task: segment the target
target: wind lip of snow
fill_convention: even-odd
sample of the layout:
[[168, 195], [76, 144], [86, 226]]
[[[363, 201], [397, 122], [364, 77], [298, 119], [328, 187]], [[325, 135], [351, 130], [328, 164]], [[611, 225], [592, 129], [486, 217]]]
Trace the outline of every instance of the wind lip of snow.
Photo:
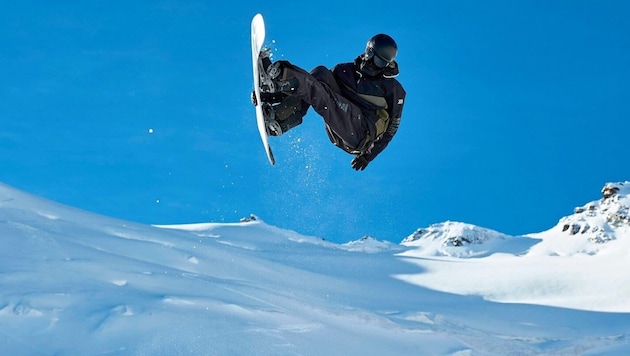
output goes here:
[[338, 248], [348, 250], [346, 251], [369, 253], [394, 252], [403, 251], [409, 248], [399, 244], [395, 244], [388, 241], [384, 241], [378, 240], [370, 236], [364, 236], [363, 238], [345, 243], [339, 246]]
[[159, 225], [161, 224], [153, 224], [152, 226], [162, 229], [179, 230], [183, 231], [196, 232], [206, 232], [214, 230], [218, 228], [229, 226], [242, 226], [259, 224], [262, 222], [256, 221], [249, 222], [225, 223], [210, 223], [212, 222], [204, 223], [175, 224]]
[[209, 237], [220, 238], [221, 234], [216, 231], [229, 227], [234, 227], [257, 226], [266, 230], [273, 231], [278, 234], [284, 236], [287, 240], [304, 244], [318, 245], [324, 247], [352, 252], [371, 253], [369, 254], [388, 252], [399, 252], [408, 249], [408, 247], [387, 241], [378, 240], [370, 236], [365, 236], [360, 239], [341, 244], [333, 243], [317, 237], [305, 236], [289, 230], [285, 230], [274, 226], [269, 225], [259, 218], [254, 219], [256, 220], [237, 222], [239, 223], [201, 223], [181, 224], [159, 225], [151, 225], [162, 229], [191, 232], [201, 237]]

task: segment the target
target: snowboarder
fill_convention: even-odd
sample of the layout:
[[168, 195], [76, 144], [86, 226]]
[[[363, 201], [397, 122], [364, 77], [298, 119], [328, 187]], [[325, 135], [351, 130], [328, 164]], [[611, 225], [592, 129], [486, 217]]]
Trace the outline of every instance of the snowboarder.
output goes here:
[[371, 161], [385, 149], [397, 131], [400, 123], [405, 94], [403, 87], [395, 78], [399, 73], [398, 65], [395, 60], [397, 53], [397, 44], [388, 34], [377, 34], [368, 41], [365, 51], [352, 62], [338, 64], [330, 70], [323, 66], [316, 67], [310, 73], [286, 61], [271, 62], [268, 49], [261, 52], [262, 67], [270, 79], [262, 88], [261, 97], [268, 135], [279, 136], [300, 124], [309, 107], [313, 108], [324, 120], [329, 138], [334, 145], [355, 156], [351, 163], [352, 168], [356, 170], [364, 170]]

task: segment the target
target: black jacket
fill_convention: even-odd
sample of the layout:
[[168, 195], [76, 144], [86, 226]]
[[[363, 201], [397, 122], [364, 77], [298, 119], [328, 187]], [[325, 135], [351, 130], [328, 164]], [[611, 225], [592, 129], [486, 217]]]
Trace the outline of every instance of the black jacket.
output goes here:
[[[360, 69], [361, 58], [360, 56], [352, 63], [343, 63], [335, 66], [332, 71], [341, 90], [342, 95], [358, 105], [361, 109], [366, 120], [370, 136], [374, 138], [372, 149], [363, 156], [369, 161], [373, 160], [378, 154], [384, 150], [398, 130], [401, 119], [403, 106], [406, 93], [402, 86], [395, 78], [398, 74], [398, 66], [395, 61], [392, 67], [387, 67], [382, 74], [375, 77], [366, 76]], [[380, 137], [376, 137], [376, 122], [378, 118], [377, 109], [385, 109], [389, 115], [389, 123], [387, 129]], [[382, 100], [384, 98], [385, 107], [374, 103]], [[373, 97], [380, 100], [365, 100], [366, 96]]]

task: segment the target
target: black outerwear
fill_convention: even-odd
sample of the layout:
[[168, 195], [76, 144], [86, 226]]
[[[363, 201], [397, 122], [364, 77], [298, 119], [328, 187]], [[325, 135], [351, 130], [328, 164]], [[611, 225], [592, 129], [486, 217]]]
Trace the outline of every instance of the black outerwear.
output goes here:
[[[399, 126], [405, 97], [405, 91], [399, 82], [393, 78], [399, 73], [395, 62], [382, 73], [374, 77], [364, 75], [359, 69], [360, 57], [353, 63], [344, 63], [336, 65], [331, 71], [320, 65], [309, 73], [302, 69], [286, 61], [280, 61], [284, 72], [283, 79], [299, 82], [292, 94], [302, 101], [301, 111], [303, 116], [310, 105], [324, 119], [331, 142], [345, 151], [354, 154], [361, 154], [369, 161], [373, 160], [391, 141]], [[384, 132], [378, 136], [376, 126], [378, 108], [387, 111], [389, 118], [388, 125]], [[375, 100], [366, 100], [366, 98], [381, 98], [375, 102], [382, 102], [383, 106], [374, 104]]]
[[[375, 77], [366, 76], [360, 70], [361, 56], [355, 59], [354, 63], [345, 63], [335, 66], [332, 71], [341, 89], [341, 95], [358, 105], [363, 113], [374, 145], [365, 156], [369, 161], [373, 160], [389, 143], [397, 132], [401, 119], [406, 93], [402, 86], [395, 78], [398, 74], [398, 67], [396, 62], [392, 62], [392, 67], [387, 67], [382, 74]], [[365, 96], [384, 98], [386, 103], [386, 110], [389, 115], [389, 123], [385, 133], [378, 137], [376, 132], [375, 123], [378, 118], [376, 111], [379, 107], [371, 102], [364, 99]]]

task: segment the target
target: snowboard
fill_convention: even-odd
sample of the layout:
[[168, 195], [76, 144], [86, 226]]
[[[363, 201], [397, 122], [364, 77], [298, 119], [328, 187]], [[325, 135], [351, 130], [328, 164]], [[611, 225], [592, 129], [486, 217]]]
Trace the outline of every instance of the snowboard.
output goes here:
[[266, 129], [266, 125], [262, 109], [261, 92], [261, 73], [264, 73], [259, 60], [259, 56], [264, 44], [265, 36], [265, 26], [263, 18], [261, 14], [256, 14], [253, 18], [251, 24], [251, 35], [252, 57], [253, 79], [254, 91], [252, 100], [255, 106], [255, 110], [257, 125], [263, 145], [269, 161], [271, 165], [275, 165], [275, 159], [272, 150], [270, 146]]

